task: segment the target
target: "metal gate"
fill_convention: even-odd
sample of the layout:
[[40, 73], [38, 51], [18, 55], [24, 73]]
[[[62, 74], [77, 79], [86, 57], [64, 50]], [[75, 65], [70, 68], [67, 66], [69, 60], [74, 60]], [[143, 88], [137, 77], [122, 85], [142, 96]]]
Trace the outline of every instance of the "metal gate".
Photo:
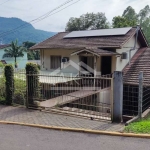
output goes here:
[[26, 80], [27, 78], [27, 106], [30, 107], [39, 108], [45, 111], [51, 111], [59, 113], [63, 113], [71, 115], [75, 115], [79, 116], [86, 117], [93, 119], [98, 119], [111, 120], [112, 112], [112, 106], [113, 100], [112, 91], [113, 93], [112, 78], [109, 76], [101, 76], [97, 77], [87, 76], [76, 76], [78, 77], [65, 75], [56, 76], [39, 74], [39, 75], [32, 74], [28, 74]]

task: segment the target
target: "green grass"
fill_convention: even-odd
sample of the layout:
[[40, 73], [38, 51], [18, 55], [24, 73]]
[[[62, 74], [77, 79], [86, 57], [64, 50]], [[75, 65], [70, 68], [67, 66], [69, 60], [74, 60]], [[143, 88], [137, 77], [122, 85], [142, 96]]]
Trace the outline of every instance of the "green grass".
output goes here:
[[143, 119], [143, 120], [132, 123], [127, 126], [126, 126], [124, 131], [130, 133], [145, 133], [150, 134], [150, 115], [147, 119]]

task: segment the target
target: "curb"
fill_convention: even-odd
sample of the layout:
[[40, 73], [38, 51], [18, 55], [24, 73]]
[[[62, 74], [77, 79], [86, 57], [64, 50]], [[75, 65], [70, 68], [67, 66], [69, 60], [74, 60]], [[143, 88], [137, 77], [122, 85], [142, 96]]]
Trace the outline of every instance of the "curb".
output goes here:
[[47, 129], [59, 130], [64, 131], [80, 132], [95, 134], [107, 135], [114, 136], [130, 137], [139, 138], [150, 138], [150, 134], [141, 134], [127, 133], [113, 132], [109, 131], [93, 130], [89, 129], [73, 128], [64, 127], [50, 126], [32, 124], [22, 123], [16, 122], [4, 121], [0, 121], [0, 124], [4, 124], [17, 125], [27, 126], [40, 128]]

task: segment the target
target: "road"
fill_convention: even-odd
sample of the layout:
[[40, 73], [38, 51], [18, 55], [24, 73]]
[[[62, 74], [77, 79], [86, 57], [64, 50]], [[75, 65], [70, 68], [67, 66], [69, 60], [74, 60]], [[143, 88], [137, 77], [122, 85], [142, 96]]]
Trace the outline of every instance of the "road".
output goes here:
[[0, 124], [0, 150], [137, 150], [141, 149], [144, 150], [148, 150], [149, 148], [149, 139], [130, 138], [124, 137], [107, 136], [103, 135], [98, 135], [82, 133], [70, 132], [52, 130], [29, 127], [12, 125], [4, 125]]

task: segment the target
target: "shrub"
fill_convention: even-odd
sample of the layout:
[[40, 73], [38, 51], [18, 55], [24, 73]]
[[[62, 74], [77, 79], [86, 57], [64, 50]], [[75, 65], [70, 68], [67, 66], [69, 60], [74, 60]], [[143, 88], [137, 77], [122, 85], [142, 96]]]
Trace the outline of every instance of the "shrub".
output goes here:
[[5, 100], [6, 95], [5, 92], [6, 94], [5, 87], [5, 80], [4, 75], [1, 75], [0, 80], [0, 104], [6, 104], [6, 98]]
[[24, 105], [26, 98], [26, 81], [25, 81], [21, 79], [15, 78], [14, 81], [14, 85], [15, 89], [14, 94], [13, 100], [14, 98], [13, 102], [17, 104]]
[[14, 92], [14, 70], [12, 65], [7, 64], [5, 67], [4, 72], [5, 77], [6, 81], [5, 80], [6, 92], [6, 104], [11, 105], [9, 104], [13, 104], [12, 103]]
[[29, 104], [30, 105], [33, 105], [34, 103], [34, 99], [36, 99], [40, 97], [40, 90], [39, 86], [40, 88], [39, 82], [39, 78], [38, 73], [39, 75], [39, 70], [36, 64], [32, 63], [27, 63], [26, 66], [27, 82], [28, 90], [27, 95], [28, 93], [27, 97], [28, 96], [27, 108]]
[[37, 66], [40, 71], [41, 67], [38, 63], [37, 65]]
[[15, 90], [14, 95], [14, 103], [17, 104], [24, 105], [25, 100], [26, 100], [25, 96], [26, 96], [24, 92], [24, 91], [19, 90]]
[[0, 68], [4, 68], [5, 65], [0, 61]]

